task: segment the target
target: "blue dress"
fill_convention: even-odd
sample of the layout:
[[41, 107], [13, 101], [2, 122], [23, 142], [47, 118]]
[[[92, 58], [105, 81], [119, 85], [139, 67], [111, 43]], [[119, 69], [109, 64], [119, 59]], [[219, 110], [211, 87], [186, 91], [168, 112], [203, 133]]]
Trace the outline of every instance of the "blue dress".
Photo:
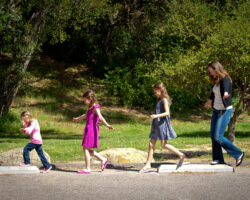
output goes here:
[[[170, 115], [169, 115], [165, 117], [157, 118], [153, 119], [151, 128], [151, 132], [149, 136], [150, 139], [161, 140], [167, 140], [176, 138], [177, 136], [174, 130], [171, 125], [170, 120]], [[154, 114], [158, 114], [163, 113], [165, 112], [164, 105], [162, 100], [158, 101], [155, 107], [155, 111]]]

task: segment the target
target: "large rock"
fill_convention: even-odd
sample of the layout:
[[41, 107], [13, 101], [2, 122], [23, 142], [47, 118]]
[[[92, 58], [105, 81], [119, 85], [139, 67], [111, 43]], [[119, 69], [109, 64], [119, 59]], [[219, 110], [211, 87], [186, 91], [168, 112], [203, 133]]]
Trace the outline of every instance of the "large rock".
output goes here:
[[[111, 158], [109, 163], [115, 164], [118, 163], [144, 163], [146, 162], [148, 153], [144, 151], [142, 151], [132, 148], [114, 148], [110, 149], [99, 152], [102, 156]], [[95, 158], [92, 162], [97, 162]], [[155, 160], [151, 161], [154, 162], [154, 161]]]
[[[23, 148], [18, 148], [5, 152], [1, 153], [0, 156], [0, 166], [7, 166], [18, 165], [23, 162], [24, 162], [23, 157]], [[30, 153], [30, 160], [32, 165], [38, 165], [38, 166], [42, 165], [42, 163], [35, 149], [33, 149]], [[50, 159], [49, 155], [44, 151], [43, 151], [46, 158], [47, 158], [48, 162], [51, 162]]]

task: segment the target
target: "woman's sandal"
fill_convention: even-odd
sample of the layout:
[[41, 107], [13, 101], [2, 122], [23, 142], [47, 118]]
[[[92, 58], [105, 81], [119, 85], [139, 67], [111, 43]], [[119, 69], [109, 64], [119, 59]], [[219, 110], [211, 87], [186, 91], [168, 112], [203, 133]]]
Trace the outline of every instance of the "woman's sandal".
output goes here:
[[151, 167], [144, 167], [138, 172], [141, 173], [147, 173], [153, 170], [152, 169]]
[[80, 170], [76, 173], [79, 174], [91, 174], [91, 171], [87, 171], [84, 169], [82, 170]]

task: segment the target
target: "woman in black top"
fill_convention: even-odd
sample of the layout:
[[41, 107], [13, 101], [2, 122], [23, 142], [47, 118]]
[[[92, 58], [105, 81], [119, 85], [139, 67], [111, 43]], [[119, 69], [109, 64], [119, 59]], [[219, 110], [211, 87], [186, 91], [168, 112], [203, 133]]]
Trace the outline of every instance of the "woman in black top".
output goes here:
[[233, 112], [232, 101], [232, 81], [230, 77], [221, 64], [217, 61], [213, 61], [208, 65], [208, 69], [211, 83], [214, 84], [210, 97], [207, 101], [204, 107], [207, 109], [213, 106], [213, 113], [212, 117], [211, 122], [210, 136], [212, 141], [212, 152], [213, 160], [211, 163], [212, 165], [219, 164], [223, 164], [224, 160], [221, 146], [233, 157], [236, 159], [236, 166], [239, 166], [242, 162], [244, 155], [244, 153], [239, 149], [230, 141], [226, 138], [224, 136], [225, 131]]

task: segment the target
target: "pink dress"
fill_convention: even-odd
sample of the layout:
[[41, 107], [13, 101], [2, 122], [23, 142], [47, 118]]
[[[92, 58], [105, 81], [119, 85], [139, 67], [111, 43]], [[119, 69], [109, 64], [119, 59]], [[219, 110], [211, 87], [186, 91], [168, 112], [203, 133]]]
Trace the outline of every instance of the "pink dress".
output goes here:
[[93, 112], [95, 108], [99, 108], [101, 107], [97, 104], [96, 104], [92, 106], [92, 108], [87, 111], [86, 118], [86, 125], [83, 133], [83, 137], [82, 146], [86, 148], [98, 148], [99, 146], [99, 138], [98, 134], [99, 130], [98, 121], [99, 123], [99, 117]]

